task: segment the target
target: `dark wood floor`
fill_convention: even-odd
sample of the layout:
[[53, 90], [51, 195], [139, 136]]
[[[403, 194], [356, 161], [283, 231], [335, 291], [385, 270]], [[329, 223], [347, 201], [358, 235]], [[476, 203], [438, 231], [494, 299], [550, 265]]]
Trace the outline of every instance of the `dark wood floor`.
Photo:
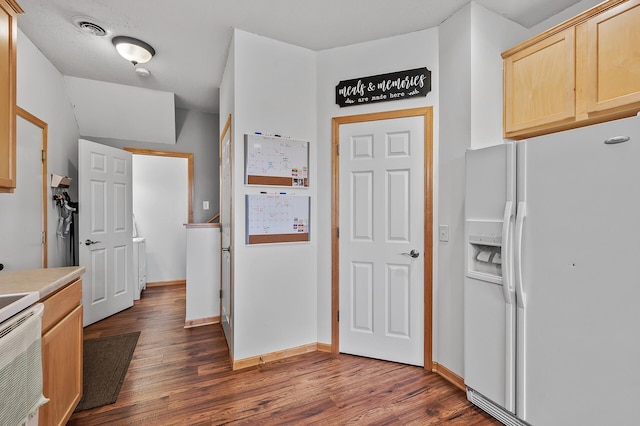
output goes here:
[[437, 375], [416, 367], [346, 355], [335, 355], [317, 352], [235, 372], [231, 370], [224, 336], [219, 325], [184, 329], [185, 293], [184, 286], [149, 287], [132, 308], [85, 328], [85, 339], [134, 331], [141, 331], [134, 355], [116, 403], [74, 414], [67, 425], [217, 425], [221, 424], [286, 425], [297, 424], [338, 425], [351, 424], [374, 425], [496, 425], [500, 424], [467, 402], [464, 393]]

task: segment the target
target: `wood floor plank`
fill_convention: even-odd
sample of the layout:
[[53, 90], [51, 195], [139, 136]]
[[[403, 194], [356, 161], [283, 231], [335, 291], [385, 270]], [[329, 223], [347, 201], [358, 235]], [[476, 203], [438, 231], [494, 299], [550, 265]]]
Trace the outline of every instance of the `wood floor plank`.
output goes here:
[[91, 338], [140, 331], [140, 337], [117, 401], [113, 404], [72, 414], [68, 426], [91, 425], [253, 425], [496, 425], [500, 424], [468, 402], [464, 393], [439, 376], [421, 368], [349, 355], [313, 352], [238, 371], [231, 370], [225, 337], [219, 324], [184, 329], [185, 286], [149, 287], [131, 308], [85, 328], [84, 337]]

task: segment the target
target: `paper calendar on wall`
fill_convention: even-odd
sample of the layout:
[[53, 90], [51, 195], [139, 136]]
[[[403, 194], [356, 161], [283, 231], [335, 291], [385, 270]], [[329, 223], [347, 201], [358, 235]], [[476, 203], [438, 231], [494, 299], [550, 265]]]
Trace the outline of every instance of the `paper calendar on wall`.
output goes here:
[[246, 244], [309, 241], [310, 221], [309, 223], [310, 196], [269, 194], [257, 194], [253, 195], [246, 195]]
[[246, 134], [245, 139], [245, 184], [303, 187], [308, 187], [308, 168], [309, 159], [308, 150], [308, 142], [279, 137], [273, 137], [255, 134]]

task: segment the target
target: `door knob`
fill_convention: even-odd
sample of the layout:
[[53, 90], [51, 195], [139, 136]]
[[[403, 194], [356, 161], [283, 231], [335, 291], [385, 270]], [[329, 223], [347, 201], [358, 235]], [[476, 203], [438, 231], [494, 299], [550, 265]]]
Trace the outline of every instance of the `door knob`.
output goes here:
[[93, 241], [89, 239], [86, 239], [84, 243], [87, 246], [94, 244], [100, 243], [100, 241]]
[[412, 258], [418, 258], [420, 254], [419, 252], [414, 249], [412, 249], [409, 253], [403, 252], [402, 255], [410, 256]]

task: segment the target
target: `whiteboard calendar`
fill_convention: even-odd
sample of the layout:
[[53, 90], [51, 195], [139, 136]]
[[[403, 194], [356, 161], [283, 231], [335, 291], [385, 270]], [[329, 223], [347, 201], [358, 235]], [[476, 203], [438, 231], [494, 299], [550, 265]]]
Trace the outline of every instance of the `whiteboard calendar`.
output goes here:
[[245, 184], [270, 185], [301, 187], [307, 187], [309, 170], [308, 142], [279, 137], [274, 137], [256, 134], [246, 134], [245, 139]]
[[310, 196], [305, 196], [270, 194], [246, 195], [246, 210], [247, 244], [279, 242], [309, 241], [309, 222]]

